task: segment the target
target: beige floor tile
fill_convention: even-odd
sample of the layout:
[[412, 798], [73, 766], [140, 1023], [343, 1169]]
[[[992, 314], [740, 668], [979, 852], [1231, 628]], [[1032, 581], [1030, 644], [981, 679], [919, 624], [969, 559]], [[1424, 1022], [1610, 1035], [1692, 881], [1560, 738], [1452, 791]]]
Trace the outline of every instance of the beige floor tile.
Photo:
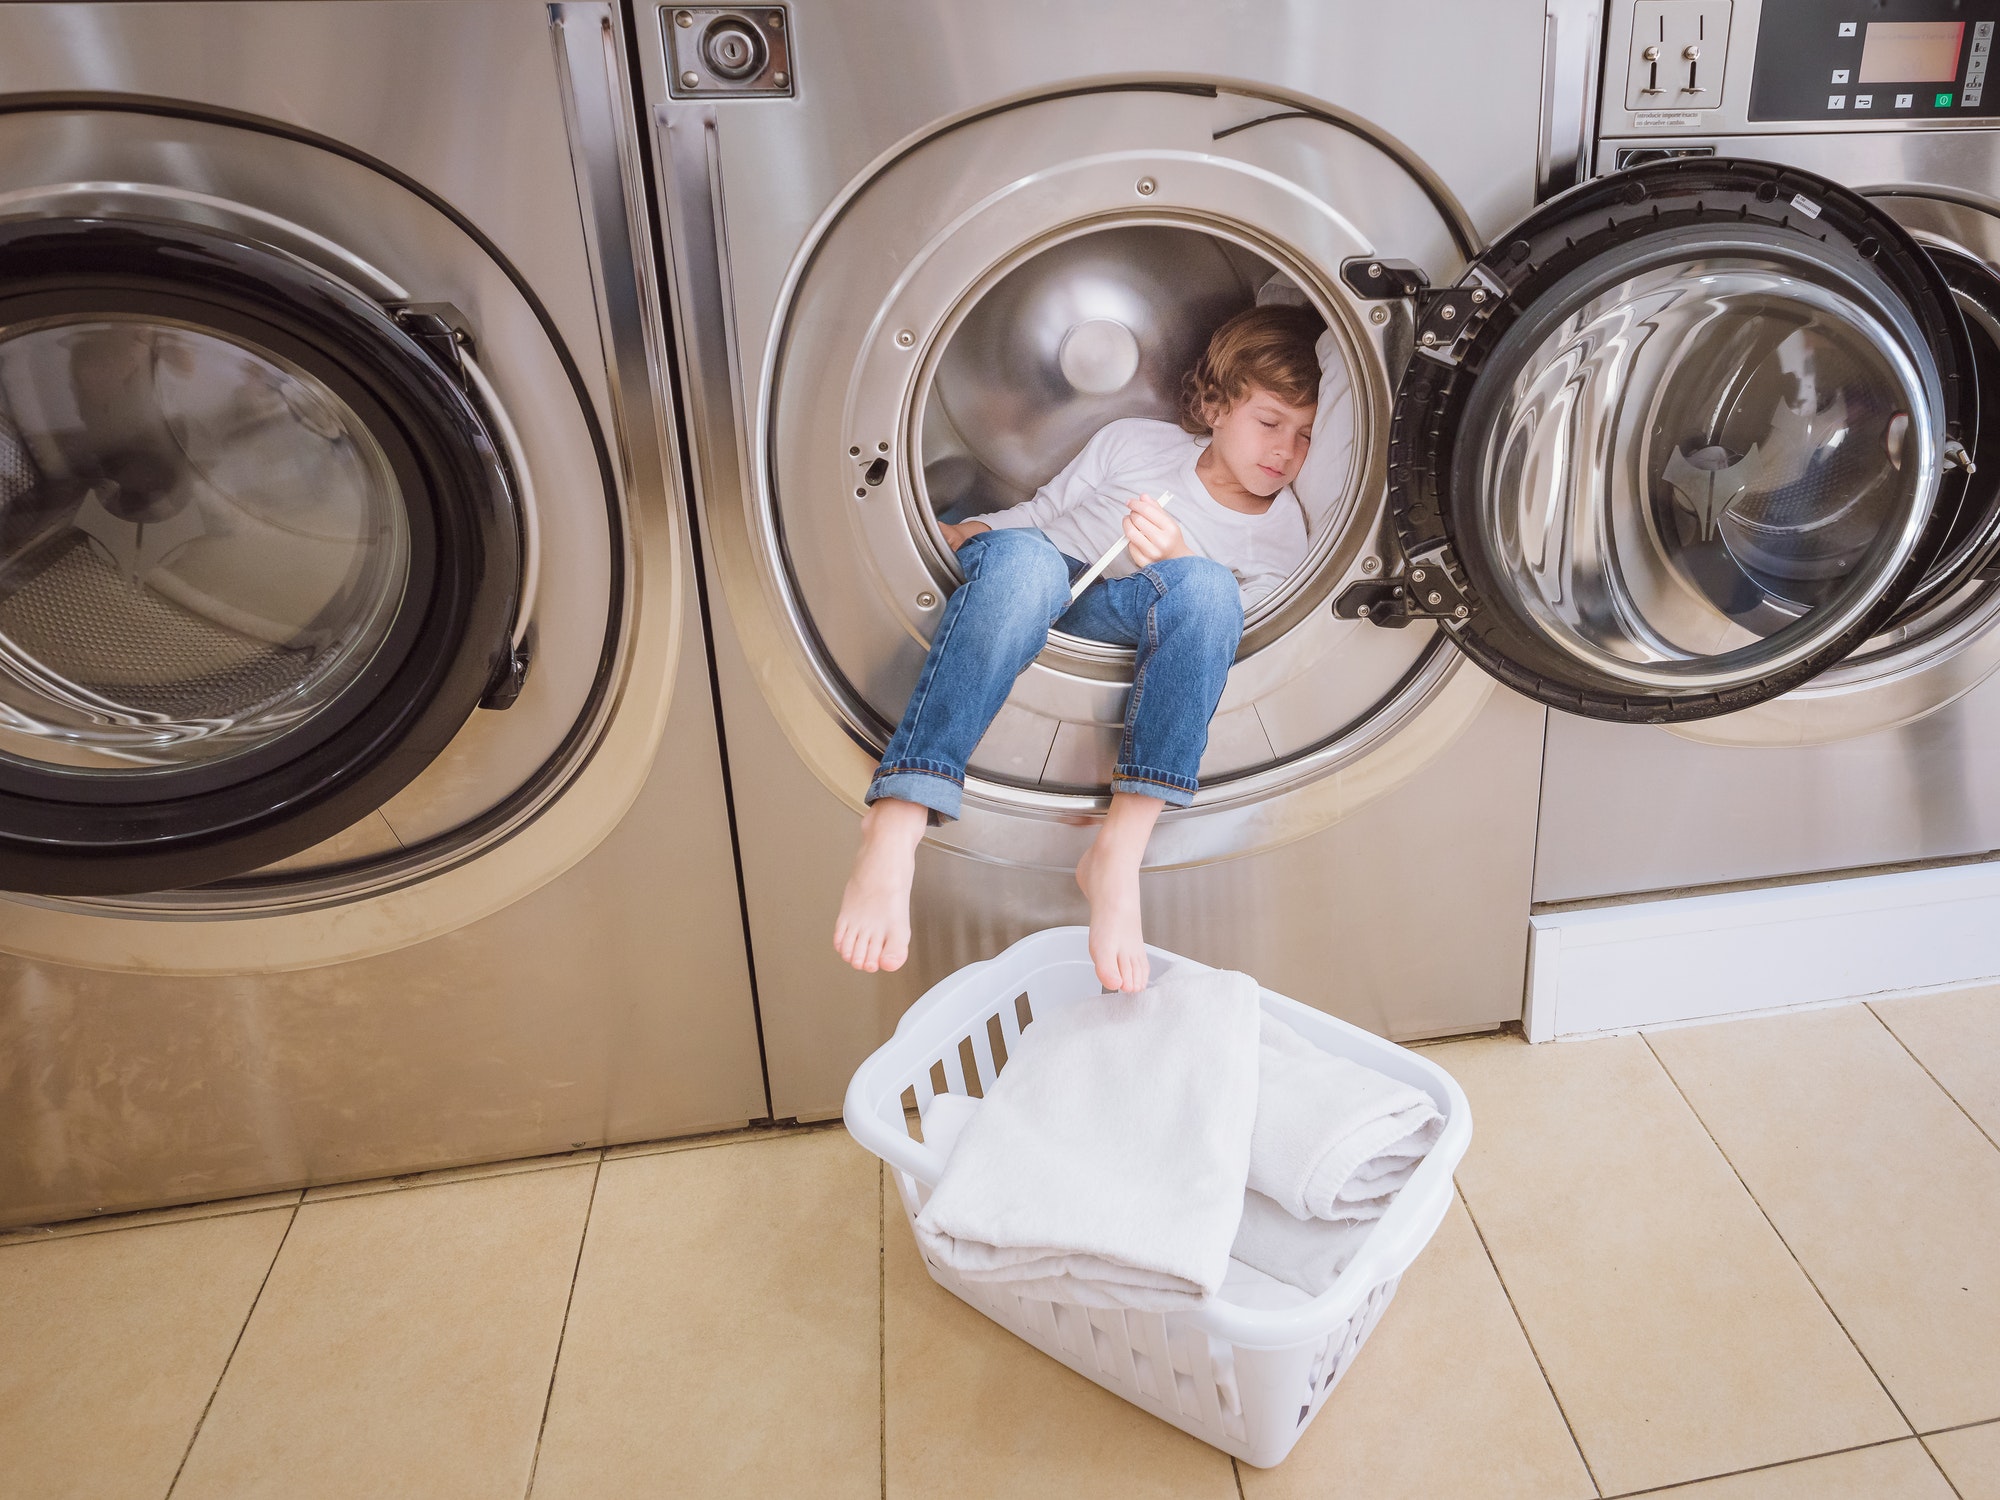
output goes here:
[[1898, 1403], [1919, 1432], [2000, 1417], [2000, 1154], [1865, 1006], [1661, 1032], [1651, 1038], [1654, 1049]]
[[1907, 1427], [1640, 1037], [1530, 1046], [1513, 1039], [1479, 1039], [1427, 1052], [1460, 1080], [1470, 1097], [1475, 1138], [1459, 1173], [1460, 1187], [1601, 1488], [1613, 1494], [1766, 1465], [1908, 1434]]
[[2000, 986], [1989, 986], [1873, 1004], [1871, 1008], [1993, 1140], [2000, 1143]]
[[1961, 1500], [2000, 1500], [2000, 1423], [1989, 1424], [1930, 1435], [1923, 1440], [1956, 1489]]
[[1238, 1493], [1228, 1457], [1098, 1387], [1011, 1334], [929, 1280], [891, 1183], [886, 1190], [886, 1291], [884, 1323], [886, 1406], [887, 1500], [932, 1500], [936, 1497], [977, 1497], [982, 1500], [1053, 1500], [1057, 1497], [1115, 1497], [1124, 1500], [1234, 1500]]
[[291, 1214], [285, 1210], [204, 1219], [0, 1248], [0, 1493], [43, 1500], [156, 1500], [165, 1495], [276, 1254]]
[[511, 1500], [525, 1491], [596, 1168], [582, 1165], [302, 1205], [188, 1460], [173, 1500], [350, 1500], [354, 1497], [421, 1497], [425, 1500]]
[[1869, 1448], [1821, 1457], [1654, 1492], [1647, 1500], [1954, 1500], [1952, 1488], [1915, 1438]]
[[1272, 1470], [1241, 1469], [1247, 1500], [1439, 1500], [1564, 1500], [1597, 1494], [1463, 1205], [1455, 1202], [1431, 1244], [1408, 1272], [1378, 1328], [1287, 1461]]
[[638, 1500], [642, 1497], [876, 1497], [880, 1491], [880, 1214], [877, 1163], [841, 1132], [822, 1133], [610, 1161], [602, 1168], [533, 1487], [533, 1500]]

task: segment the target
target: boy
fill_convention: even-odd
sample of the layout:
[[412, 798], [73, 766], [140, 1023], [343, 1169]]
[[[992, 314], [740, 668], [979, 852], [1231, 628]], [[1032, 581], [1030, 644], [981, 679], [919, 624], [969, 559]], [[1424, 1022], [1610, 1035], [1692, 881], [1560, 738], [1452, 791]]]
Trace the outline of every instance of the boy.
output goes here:
[[[1321, 321], [1306, 308], [1280, 305], [1251, 308], [1221, 325], [1183, 385], [1181, 426], [1139, 418], [1113, 421], [1031, 501], [940, 529], [967, 578], [947, 604], [916, 689], [867, 795], [862, 840], [836, 922], [835, 948], [857, 970], [897, 970], [907, 958], [915, 853], [932, 816], [958, 816], [967, 759], [1051, 629], [1135, 648], [1135, 671], [1107, 817], [1075, 874], [1090, 907], [1090, 953], [1106, 990], [1137, 991], [1150, 979], [1140, 920], [1139, 870], [1145, 846], [1162, 806], [1190, 803], [1209, 726], [1240, 640], [1244, 610], [1276, 587], [1304, 561], [1308, 544], [1304, 514], [1289, 487], [1306, 459], [1321, 372], [1314, 348]], [[1069, 583], [1123, 533], [1128, 552], [1071, 605]], [[1152, 498], [1165, 491], [1174, 497], [1171, 512]]]

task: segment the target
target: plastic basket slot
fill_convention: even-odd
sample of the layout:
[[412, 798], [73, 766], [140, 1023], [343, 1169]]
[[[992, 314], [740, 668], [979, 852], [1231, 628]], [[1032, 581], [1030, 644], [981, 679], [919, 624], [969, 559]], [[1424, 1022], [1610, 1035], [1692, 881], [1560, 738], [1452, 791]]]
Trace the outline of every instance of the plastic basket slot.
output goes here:
[[1022, 1297], [1017, 1299], [1020, 1312], [1019, 1321], [1034, 1332], [1047, 1350], [1052, 1351], [1061, 1347], [1060, 1329], [1056, 1326], [1053, 1304], [1043, 1299]]
[[982, 1099], [995, 1076], [990, 1058], [983, 1055], [983, 1036], [978, 1031], [960, 1040], [957, 1051], [967, 1093]]
[[1051, 1307], [1060, 1347], [1075, 1361], [1091, 1365], [1097, 1364], [1094, 1333], [1085, 1309], [1078, 1305], [1066, 1302], [1045, 1304]]
[[985, 1057], [990, 1060], [994, 1078], [1004, 1069], [1008, 1058], [1008, 1038], [1001, 1013], [988, 1016], [985, 1027], [986, 1041]]
[[1138, 1383], [1129, 1334], [1123, 1312], [1113, 1309], [1093, 1309], [1089, 1313], [1098, 1368], [1108, 1378], [1126, 1390], [1137, 1390]]
[[1181, 1410], [1174, 1379], [1164, 1316], [1152, 1313], [1128, 1312], [1126, 1316], [1130, 1340], [1139, 1374], [1140, 1389], [1157, 1401], [1176, 1410]]
[[1016, 996], [1012, 1005], [1001, 1012], [1009, 1044], [1017, 1043], [1022, 1033], [1034, 1020], [1031, 998], [1025, 990]]
[[1195, 1412], [1205, 1424], [1218, 1431], [1222, 1424], [1222, 1412], [1215, 1370], [1210, 1357], [1210, 1339], [1206, 1333], [1182, 1324], [1172, 1328], [1177, 1370], [1184, 1370], [1189, 1385]]

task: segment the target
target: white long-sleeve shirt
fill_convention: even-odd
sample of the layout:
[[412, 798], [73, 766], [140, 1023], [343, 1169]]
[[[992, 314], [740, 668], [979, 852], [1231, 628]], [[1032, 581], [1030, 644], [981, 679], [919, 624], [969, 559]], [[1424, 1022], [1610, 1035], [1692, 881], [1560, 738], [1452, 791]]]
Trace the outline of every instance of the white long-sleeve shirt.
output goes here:
[[[1304, 512], [1289, 486], [1279, 491], [1262, 515], [1234, 511], [1214, 500], [1196, 474], [1196, 462], [1207, 443], [1172, 424], [1152, 419], [1129, 418], [1113, 421], [1093, 436], [1076, 458], [1030, 499], [1009, 509], [973, 517], [993, 529], [1036, 527], [1063, 552], [1087, 563], [1093, 562], [1122, 536], [1127, 500], [1142, 494], [1174, 496], [1168, 508], [1190, 550], [1228, 567], [1238, 580], [1245, 609], [1271, 592], [1303, 563], [1309, 546]], [[1110, 566], [1106, 576], [1123, 577], [1138, 571], [1128, 551]]]

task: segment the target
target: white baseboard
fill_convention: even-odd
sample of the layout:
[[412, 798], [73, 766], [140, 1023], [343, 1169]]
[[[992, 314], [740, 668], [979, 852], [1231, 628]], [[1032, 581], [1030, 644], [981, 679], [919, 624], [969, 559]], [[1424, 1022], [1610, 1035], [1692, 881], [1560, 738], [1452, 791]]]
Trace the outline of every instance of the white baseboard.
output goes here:
[[1524, 1030], [1532, 1043], [1949, 989], [2000, 978], [2000, 861], [1556, 912], [1532, 917]]

